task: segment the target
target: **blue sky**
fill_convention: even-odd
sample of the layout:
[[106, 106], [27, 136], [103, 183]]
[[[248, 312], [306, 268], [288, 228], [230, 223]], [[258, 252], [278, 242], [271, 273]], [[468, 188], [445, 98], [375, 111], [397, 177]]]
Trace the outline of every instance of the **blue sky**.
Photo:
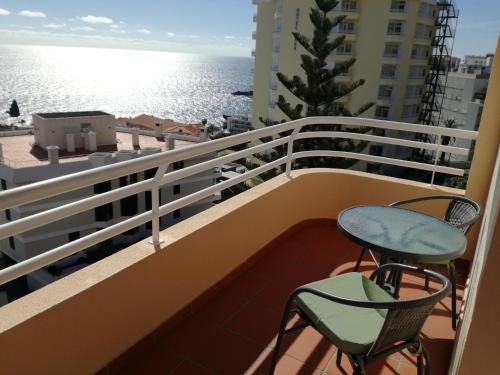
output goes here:
[[[252, 21], [252, 16], [256, 9], [249, 0], [144, 0], [140, 1], [122, 0], [82, 0], [78, 1], [60, 0], [0, 0], [0, 43], [16, 43], [72, 45], [125, 48], [154, 49], [208, 54], [249, 56], [253, 44], [251, 34], [255, 27]], [[457, 0], [460, 11], [460, 18], [455, 47], [454, 55], [479, 54], [494, 51], [500, 28], [500, 11], [499, 0]]]

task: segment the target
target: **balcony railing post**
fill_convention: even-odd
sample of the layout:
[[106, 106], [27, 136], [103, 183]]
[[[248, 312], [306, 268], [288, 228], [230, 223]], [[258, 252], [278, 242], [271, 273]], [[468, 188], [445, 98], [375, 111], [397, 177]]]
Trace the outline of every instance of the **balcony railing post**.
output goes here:
[[152, 238], [151, 242], [154, 246], [158, 246], [164, 241], [160, 241], [159, 235], [160, 229], [160, 200], [159, 196], [160, 188], [160, 183], [166, 172], [168, 168], [169, 164], [163, 164], [158, 167], [157, 171], [153, 180], [153, 187], [151, 190], [152, 214]]
[[435, 154], [434, 167], [432, 173], [431, 181], [430, 185], [433, 186], [435, 178], [436, 170], [440, 153], [440, 149], [442, 141], [442, 135], [438, 135], [436, 139], [436, 145], [437, 145]]
[[292, 133], [289, 140], [287, 148], [287, 152], [286, 171], [286, 176], [290, 178], [292, 166], [293, 148], [295, 139], [301, 128], [301, 126], [297, 126]]

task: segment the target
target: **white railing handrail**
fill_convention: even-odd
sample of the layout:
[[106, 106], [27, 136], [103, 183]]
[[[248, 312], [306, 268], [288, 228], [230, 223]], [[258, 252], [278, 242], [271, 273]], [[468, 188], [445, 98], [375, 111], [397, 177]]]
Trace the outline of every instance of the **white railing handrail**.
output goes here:
[[[27, 274], [149, 221], [153, 223], [153, 244], [159, 245], [159, 217], [206, 198], [222, 190], [243, 182], [270, 170], [286, 165], [286, 174], [290, 174], [293, 161], [305, 157], [336, 157], [392, 165], [460, 176], [465, 171], [455, 168], [418, 162], [351, 152], [324, 150], [293, 152], [294, 141], [310, 138], [351, 138], [357, 140], [435, 151], [437, 159], [440, 152], [466, 156], [470, 150], [458, 147], [441, 145], [441, 138], [447, 136], [470, 140], [476, 139], [478, 132], [378, 120], [347, 117], [315, 117], [306, 118], [177, 149], [51, 179], [11, 189], [0, 193], [0, 210], [24, 205], [102, 182], [151, 169], [158, 168], [155, 177], [97, 195], [76, 200], [43, 212], [0, 225], [0, 239], [20, 234], [138, 193], [152, 191], [152, 209], [96, 232], [43, 253], [0, 271], [0, 285], [16, 278]], [[162, 186], [208, 171], [221, 165], [285, 145], [287, 151], [285, 156], [257, 167], [240, 175], [162, 205], [159, 201], [157, 193]], [[392, 137], [384, 137], [366, 133], [349, 132], [349, 128], [363, 128], [364, 127], [435, 135], [437, 143], [429, 143]], [[211, 154], [238, 145], [255, 141], [250, 147], [167, 173], [168, 166], [175, 162]], [[299, 132], [308, 125], [342, 125], [346, 131], [327, 131]], [[293, 131], [290, 135], [274, 138], [288, 131]], [[269, 136], [271, 140], [263, 143], [258, 141]]]

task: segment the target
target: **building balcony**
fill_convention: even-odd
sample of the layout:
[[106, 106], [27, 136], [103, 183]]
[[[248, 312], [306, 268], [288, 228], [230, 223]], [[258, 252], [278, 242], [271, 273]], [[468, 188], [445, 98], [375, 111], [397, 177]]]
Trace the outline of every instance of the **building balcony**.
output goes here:
[[[336, 219], [341, 209], [360, 204], [384, 204], [411, 197], [436, 194], [475, 194], [474, 189], [484, 190], [484, 180], [477, 176], [473, 165], [467, 191], [349, 170], [321, 169], [292, 170], [293, 161], [302, 157], [347, 157], [332, 150], [293, 153], [206, 189], [161, 206], [154, 202], [151, 210], [0, 272], [0, 281], [5, 282], [97, 242], [149, 221], [153, 223], [153, 241], [144, 240], [9, 304], [0, 309], [0, 345], [2, 349], [1, 373], [157, 373], [215, 373], [219, 374], [266, 373], [285, 298], [298, 284], [351, 270], [359, 249], [336, 230]], [[312, 137], [336, 137], [336, 132], [298, 132], [304, 125], [340, 123], [353, 127], [369, 127], [415, 132], [423, 132], [421, 126], [356, 118], [328, 118], [322, 117], [281, 124], [218, 140], [89, 171], [85, 173], [4, 191], [0, 203], [0, 210], [68, 192], [98, 181], [157, 167], [155, 178], [52, 209], [42, 214], [0, 226], [0, 235], [4, 238], [89, 209], [145, 189], [153, 191], [163, 184], [291, 142]], [[350, 372], [350, 366], [345, 360], [338, 369], [334, 362], [335, 348], [308, 329], [288, 337], [278, 367], [278, 374], [322, 372], [326, 374]], [[155, 220], [177, 208], [281, 166], [285, 173], [163, 231], [155, 226]], [[498, 193], [493, 182], [488, 203], [484, 205], [486, 218], [477, 250], [473, 239], [460, 265], [460, 298], [464, 295], [463, 286], [470, 280], [470, 295], [479, 298], [485, 289], [475, 281], [480, 267], [494, 245], [484, 241], [497, 238], [500, 231], [494, 231]], [[455, 334], [450, 328], [449, 299], [438, 306], [424, 328], [433, 363], [433, 374], [445, 374], [449, 365]], [[272, 139], [265, 143], [165, 174], [160, 166], [266, 137]], [[394, 355], [368, 369], [370, 374], [388, 371], [401, 374], [414, 373], [414, 358], [408, 353]], [[442, 173], [462, 173], [458, 169], [362, 154], [349, 156], [361, 161], [384, 163]], [[354, 139], [438, 151], [438, 145], [360, 133], [348, 133]], [[475, 156], [482, 172], [500, 169], [485, 161], [492, 159], [493, 147], [482, 146], [478, 138]], [[477, 139], [476, 132], [430, 127], [427, 131], [437, 134]], [[425, 294], [422, 279], [404, 278], [404, 294]], [[471, 314], [491, 314], [466, 300], [463, 312], [465, 326]], [[444, 206], [434, 204], [421, 208], [431, 214], [442, 215]], [[487, 142], [491, 140], [497, 127], [483, 128]], [[466, 151], [457, 147], [439, 146], [447, 152], [461, 154]], [[362, 272], [369, 272], [373, 267], [368, 259], [363, 265]], [[296, 129], [297, 135], [272, 138]], [[474, 251], [479, 251], [476, 261], [469, 267]], [[471, 327], [467, 337], [479, 333], [478, 329]], [[457, 340], [463, 340], [465, 332], [459, 330]], [[485, 120], [491, 121], [485, 108]]]

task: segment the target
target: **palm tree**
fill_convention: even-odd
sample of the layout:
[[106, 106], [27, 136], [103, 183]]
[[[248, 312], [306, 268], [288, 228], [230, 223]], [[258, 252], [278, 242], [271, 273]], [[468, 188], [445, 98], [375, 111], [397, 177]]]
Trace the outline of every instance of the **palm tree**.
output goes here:
[[[447, 136], [442, 136], [441, 143], [444, 146], [449, 146], [453, 141], [454, 143], [456, 139], [455, 137]], [[444, 122], [444, 126], [447, 128], [458, 128], [455, 124], [455, 120], [453, 119], [448, 119]], [[440, 161], [441, 164], [445, 164], [445, 159], [446, 153], [442, 152], [441, 154]], [[450, 159], [450, 154], [448, 154], [448, 164]]]

